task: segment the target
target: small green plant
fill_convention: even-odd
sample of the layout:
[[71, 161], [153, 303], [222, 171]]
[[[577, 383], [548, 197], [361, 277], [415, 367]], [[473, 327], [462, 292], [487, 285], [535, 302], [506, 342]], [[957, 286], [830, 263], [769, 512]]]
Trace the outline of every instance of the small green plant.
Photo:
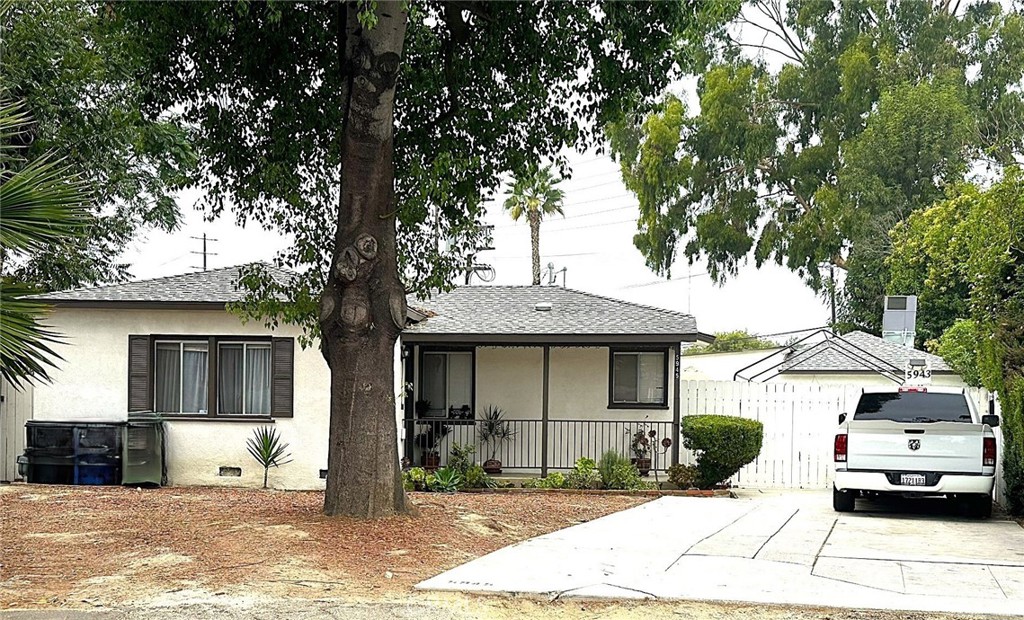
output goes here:
[[436, 471], [433, 475], [433, 480], [430, 486], [430, 491], [452, 493], [458, 491], [463, 483], [463, 477], [459, 472], [449, 467], [444, 467]]
[[483, 467], [477, 464], [472, 464], [466, 471], [463, 476], [463, 483], [462, 488], [496, 488], [496, 482], [484, 471]]
[[621, 490], [641, 490], [654, 488], [653, 483], [648, 483], [642, 479], [638, 470], [632, 463], [620, 461], [613, 468], [609, 479], [606, 484], [606, 489]]
[[447, 467], [454, 470], [464, 477], [470, 468], [474, 465], [473, 455], [475, 452], [475, 447], [466, 443], [465, 445], [456, 443], [452, 445], [448, 459]]
[[482, 444], [490, 447], [490, 455], [488, 460], [495, 461], [502, 443], [511, 442], [517, 433], [511, 426], [508, 421], [503, 419], [504, 411], [499, 407], [489, 404], [485, 409], [482, 417], [478, 423], [478, 437]]
[[599, 473], [596, 468], [598, 466], [594, 460], [586, 457], [582, 457], [575, 462], [574, 468], [568, 476], [566, 482], [568, 488], [577, 489], [593, 489], [597, 487], [601, 484], [601, 478]]
[[262, 426], [254, 429], [253, 436], [247, 440], [247, 451], [257, 460], [264, 469], [263, 484], [264, 489], [268, 488], [268, 475], [270, 467], [279, 467], [291, 462], [291, 455], [287, 452], [288, 444], [281, 441], [276, 428], [268, 426]]
[[758, 421], [723, 415], [698, 415], [685, 417], [682, 421], [681, 428], [684, 447], [697, 453], [697, 485], [701, 488], [711, 488], [735, 475], [742, 467], [756, 459], [761, 450], [763, 438], [763, 425]]
[[690, 465], [674, 464], [667, 470], [669, 482], [682, 490], [693, 488], [696, 484], [698, 476], [698, 468], [694, 465]]
[[414, 467], [403, 472], [403, 485], [406, 491], [421, 491], [426, 490], [427, 486], [426, 484], [428, 475], [425, 469], [418, 467]]
[[554, 472], [543, 478], [534, 478], [523, 481], [523, 488], [559, 489], [568, 488], [566, 476], [559, 472]]
[[609, 449], [602, 455], [598, 465], [598, 469], [603, 488], [610, 488], [609, 483], [617, 466], [623, 463], [627, 465], [631, 465], [630, 461], [625, 457], [613, 449]]

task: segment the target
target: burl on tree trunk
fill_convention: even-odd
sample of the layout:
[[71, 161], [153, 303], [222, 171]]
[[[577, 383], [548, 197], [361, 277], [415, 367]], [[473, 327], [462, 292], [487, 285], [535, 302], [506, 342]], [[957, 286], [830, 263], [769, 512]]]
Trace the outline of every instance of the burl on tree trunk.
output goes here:
[[328, 467], [324, 512], [329, 515], [347, 515], [362, 518], [377, 518], [408, 511], [398, 460], [395, 404], [394, 363], [395, 345], [406, 319], [405, 291], [398, 277], [397, 259], [393, 154], [393, 119], [395, 92], [407, 22], [401, 3], [380, 1], [376, 8], [378, 23], [373, 29], [363, 29], [358, 22], [355, 3], [339, 3], [339, 46], [348, 87], [338, 104], [348, 107], [341, 145], [342, 175], [334, 256], [321, 302], [320, 321], [323, 353], [331, 370], [331, 400]]

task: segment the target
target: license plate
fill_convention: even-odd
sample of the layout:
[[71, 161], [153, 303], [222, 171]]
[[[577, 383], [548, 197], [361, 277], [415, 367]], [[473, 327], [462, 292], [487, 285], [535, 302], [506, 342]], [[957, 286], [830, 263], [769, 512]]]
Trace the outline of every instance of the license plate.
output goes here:
[[906, 486], [926, 486], [926, 477], [921, 474], [900, 474], [900, 484]]

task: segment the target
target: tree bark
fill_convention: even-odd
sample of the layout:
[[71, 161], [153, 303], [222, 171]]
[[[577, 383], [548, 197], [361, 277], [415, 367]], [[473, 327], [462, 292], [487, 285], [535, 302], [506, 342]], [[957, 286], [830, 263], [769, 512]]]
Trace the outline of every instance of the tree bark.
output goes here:
[[395, 345], [406, 319], [405, 291], [398, 277], [393, 156], [394, 97], [408, 17], [399, 1], [379, 1], [376, 7], [377, 25], [368, 31], [358, 24], [356, 3], [344, 3], [339, 21], [339, 52], [348, 87], [340, 104], [346, 107], [346, 119], [341, 138], [341, 186], [333, 260], [320, 304], [321, 348], [330, 368], [331, 384], [328, 471], [324, 508], [326, 515], [344, 515], [362, 518], [377, 518], [409, 511], [401, 481], [397, 444], [394, 372]]
[[539, 285], [541, 282], [540, 260], [539, 243], [539, 232], [541, 216], [539, 210], [529, 210], [528, 213], [531, 235], [532, 255], [532, 285]]

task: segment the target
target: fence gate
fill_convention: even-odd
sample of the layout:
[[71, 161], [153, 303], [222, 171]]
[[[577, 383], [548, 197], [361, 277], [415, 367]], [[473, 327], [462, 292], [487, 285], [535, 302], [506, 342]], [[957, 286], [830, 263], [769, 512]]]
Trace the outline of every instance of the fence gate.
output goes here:
[[[757, 488], [791, 488], [826, 489], [831, 487], [834, 473], [832, 458], [833, 441], [840, 413], [852, 413], [861, 392], [860, 387], [803, 385], [786, 383], [755, 383], [724, 381], [687, 381], [681, 387], [682, 415], [715, 414], [736, 416], [760, 421], [764, 427], [764, 439], [761, 453], [754, 462], [744, 467], [732, 480], [734, 485]], [[969, 387], [968, 393], [983, 414], [987, 412], [988, 391]], [[1000, 457], [997, 472], [996, 501], [1002, 503], [1004, 488]], [[690, 465], [696, 459], [688, 450], [680, 450], [680, 461]], [[1001, 434], [997, 428], [996, 434], [1001, 455]]]

